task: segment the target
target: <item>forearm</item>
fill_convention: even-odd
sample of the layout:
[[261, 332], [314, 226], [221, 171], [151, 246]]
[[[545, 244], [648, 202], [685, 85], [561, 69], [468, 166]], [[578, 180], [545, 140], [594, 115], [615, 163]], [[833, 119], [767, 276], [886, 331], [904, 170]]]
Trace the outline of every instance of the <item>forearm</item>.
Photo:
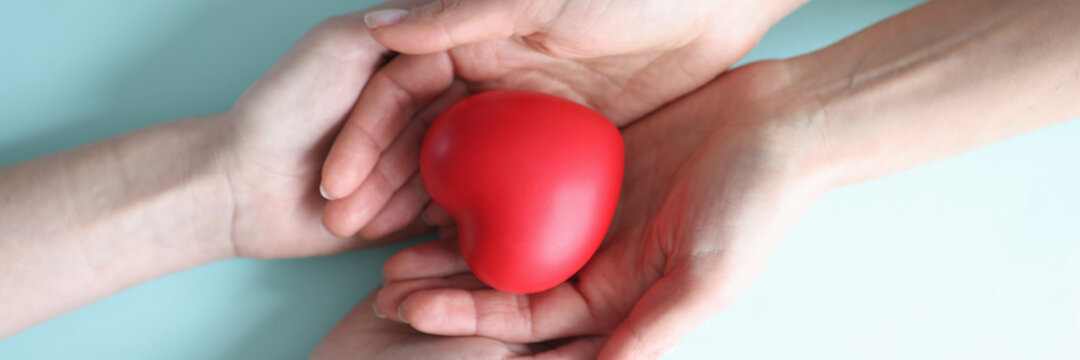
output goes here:
[[790, 92], [812, 97], [807, 103], [814, 104], [807, 125], [823, 139], [820, 163], [828, 164], [838, 186], [888, 174], [938, 158], [950, 156], [1022, 133], [1080, 116], [1080, 21], [1080, 1], [977, 0], [933, 1], [884, 21], [823, 50], [791, 60], [797, 82]]
[[229, 240], [230, 199], [228, 190], [214, 159], [221, 135], [209, 129], [211, 119], [188, 119], [158, 126], [0, 170], [0, 267], [0, 338], [40, 321], [151, 278], [228, 256], [233, 252]]

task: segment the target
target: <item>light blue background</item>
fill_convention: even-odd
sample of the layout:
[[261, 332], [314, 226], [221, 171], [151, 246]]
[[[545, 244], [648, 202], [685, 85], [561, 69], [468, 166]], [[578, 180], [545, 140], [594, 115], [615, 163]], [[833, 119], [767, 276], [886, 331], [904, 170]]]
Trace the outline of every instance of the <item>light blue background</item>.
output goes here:
[[[1080, 123], [1071, 122], [879, 180], [835, 191], [816, 202], [784, 241], [757, 282], [733, 308], [713, 318], [678, 345], [668, 358], [722, 359], [1078, 359], [1080, 353]], [[0, 167], [162, 121], [222, 111], [320, 18], [364, 8], [372, 1], [159, 0], [29, 1], [0, 0]], [[331, 326], [378, 283], [381, 262], [401, 246], [316, 259], [269, 261], [233, 259], [169, 276], [129, 290], [0, 341], [0, 359], [106, 358], [111, 359], [303, 358]], [[790, 56], [822, 47], [885, 17], [914, 5], [917, 1], [816, 0], [772, 29], [749, 59]]]

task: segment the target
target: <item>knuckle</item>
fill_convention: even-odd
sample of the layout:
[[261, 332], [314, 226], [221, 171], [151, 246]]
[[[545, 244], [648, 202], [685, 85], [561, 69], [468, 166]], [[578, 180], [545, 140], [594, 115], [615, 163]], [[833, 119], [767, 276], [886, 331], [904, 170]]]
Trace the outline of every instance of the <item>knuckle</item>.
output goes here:
[[522, 38], [524, 43], [536, 51], [554, 58], [561, 59], [572, 59], [593, 56], [594, 54], [587, 50], [583, 50], [568, 46], [560, 41], [543, 34], [538, 34]]
[[343, 16], [339, 15], [340, 16], [334, 16], [324, 19], [317, 23], [309, 33], [309, 35], [319, 38], [332, 36], [341, 31], [344, 20]]
[[462, 7], [462, 0], [439, 0], [432, 4], [428, 9], [428, 14], [434, 16], [450, 13], [460, 10]]
[[325, 55], [345, 61], [350, 61], [365, 56], [368, 50], [366, 46], [357, 46], [374, 42], [367, 32], [366, 26], [353, 14], [329, 17], [316, 24], [301, 40], [301, 44], [316, 53]]

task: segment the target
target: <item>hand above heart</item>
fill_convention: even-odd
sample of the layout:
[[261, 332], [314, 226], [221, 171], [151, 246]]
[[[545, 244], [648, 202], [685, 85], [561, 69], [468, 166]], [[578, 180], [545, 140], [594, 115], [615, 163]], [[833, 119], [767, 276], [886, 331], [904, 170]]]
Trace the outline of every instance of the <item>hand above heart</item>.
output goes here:
[[324, 224], [333, 234], [344, 237], [359, 233], [362, 238], [377, 238], [399, 228], [421, 211], [430, 197], [415, 186], [419, 183], [417, 156], [420, 140], [428, 124], [412, 115], [438, 97], [458, 78], [469, 92], [506, 88], [532, 90], [558, 95], [592, 107], [620, 127], [695, 89], [726, 70], [755, 45], [770, 26], [803, 2], [796, 0], [782, 0], [754, 3], [739, 1], [696, 1], [675, 5], [668, 1], [518, 0], [414, 1], [411, 6], [380, 10], [365, 17], [375, 40], [391, 49], [409, 55], [399, 55], [372, 77], [327, 157], [322, 172], [322, 191], [330, 201], [324, 212]]

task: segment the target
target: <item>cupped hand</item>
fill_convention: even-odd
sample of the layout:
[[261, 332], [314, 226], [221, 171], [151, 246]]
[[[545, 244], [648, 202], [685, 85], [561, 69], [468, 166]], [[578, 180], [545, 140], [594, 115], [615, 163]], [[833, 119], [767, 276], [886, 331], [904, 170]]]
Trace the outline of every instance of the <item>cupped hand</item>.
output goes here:
[[[591, 261], [572, 280], [550, 290], [532, 295], [513, 295], [482, 287], [469, 272], [452, 238], [410, 247], [387, 261], [383, 273], [388, 284], [379, 293], [377, 310], [395, 320], [406, 321], [421, 332], [446, 335], [483, 336], [509, 342], [530, 342], [595, 335], [608, 338], [600, 358], [637, 358], [658, 356], [705, 319], [728, 306], [748, 287], [781, 237], [826, 185], [825, 171], [821, 170], [821, 138], [814, 135], [818, 126], [810, 106], [782, 102], [787, 72], [783, 62], [764, 62], [733, 70], [705, 87], [625, 129], [626, 168], [620, 206], [606, 240]], [[452, 235], [453, 228], [441, 230]]]
[[585, 338], [570, 344], [554, 347], [550, 344], [519, 344], [505, 343], [494, 339], [474, 336], [464, 337], [444, 337], [420, 333], [406, 325], [377, 317], [372, 310], [375, 299], [375, 295], [370, 295], [344, 317], [317, 346], [310, 358], [314, 360], [355, 359], [391, 359], [438, 360], [461, 359], [587, 359], [574, 354], [587, 353], [589, 349], [597, 349], [603, 344], [601, 338]]
[[359, 232], [362, 237], [377, 238], [391, 229], [369, 223], [388, 209], [402, 208], [391, 195], [417, 179], [416, 146], [404, 145], [402, 140], [420, 136], [425, 129], [412, 120], [414, 112], [438, 96], [456, 77], [465, 81], [472, 92], [503, 88], [532, 90], [559, 95], [593, 107], [620, 127], [695, 89], [722, 73], [752, 48], [772, 24], [801, 4], [803, 0], [736, 1], [732, 0], [676, 2], [657, 0], [644, 1], [546, 0], [431, 0], [370, 13], [365, 19], [372, 28], [372, 36], [380, 43], [403, 54], [377, 73], [361, 95], [357, 113], [352, 116], [336, 140], [323, 168], [322, 190], [329, 199], [324, 221], [328, 229], [341, 237]]
[[[220, 160], [232, 198], [231, 238], [236, 255], [266, 258], [311, 256], [339, 252], [371, 244], [352, 237], [335, 237], [321, 227], [321, 216], [325, 203], [318, 190], [321, 165], [333, 139], [348, 115], [353, 112], [358, 96], [372, 75], [392, 53], [373, 39], [363, 21], [364, 11], [331, 18], [323, 21], [301, 39], [274, 67], [245, 92], [232, 109], [223, 115], [215, 125], [225, 147]], [[401, 228], [415, 217], [399, 218], [391, 211], [377, 221]], [[409, 198], [425, 191], [418, 182], [400, 189], [398, 197]], [[439, 109], [433, 109], [426, 117], [437, 113]]]

